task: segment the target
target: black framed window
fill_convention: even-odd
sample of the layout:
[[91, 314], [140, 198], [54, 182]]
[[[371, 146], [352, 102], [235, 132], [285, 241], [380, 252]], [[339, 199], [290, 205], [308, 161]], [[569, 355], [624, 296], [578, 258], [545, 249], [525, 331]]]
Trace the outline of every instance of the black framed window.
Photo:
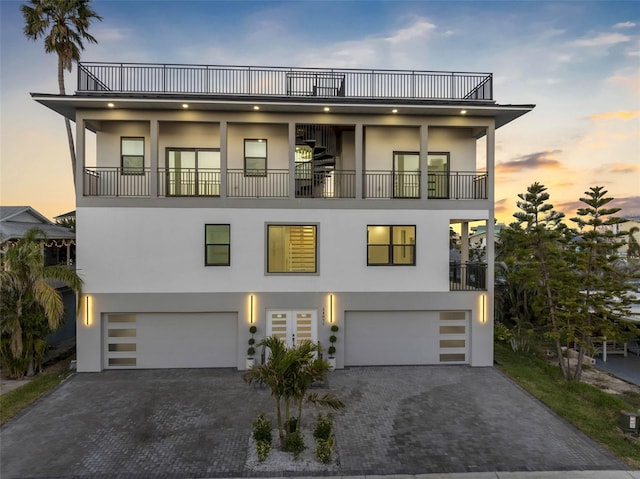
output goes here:
[[205, 227], [205, 266], [230, 266], [230, 224], [207, 224]]
[[416, 225], [367, 225], [367, 266], [412, 266], [416, 264], [415, 252], [416, 252]]
[[144, 137], [121, 137], [121, 175], [144, 175]]
[[267, 139], [244, 139], [244, 172], [245, 176], [267, 176]]
[[317, 273], [317, 225], [267, 225], [267, 273]]

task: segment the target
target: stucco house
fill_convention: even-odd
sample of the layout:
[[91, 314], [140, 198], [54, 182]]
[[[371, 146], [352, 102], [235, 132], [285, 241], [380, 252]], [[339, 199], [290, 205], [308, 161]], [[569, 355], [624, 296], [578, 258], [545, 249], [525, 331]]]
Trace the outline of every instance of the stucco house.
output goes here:
[[[337, 325], [336, 367], [376, 365], [435, 364], [491, 365], [493, 361], [493, 228], [488, 229], [487, 264], [467, 270], [469, 223], [481, 221], [494, 225], [495, 130], [532, 110], [535, 106], [499, 104], [493, 98], [493, 74], [386, 70], [136, 64], [79, 63], [78, 86], [74, 95], [32, 94], [34, 100], [76, 122], [77, 164], [75, 171], [78, 265], [85, 282], [84, 311], [78, 316], [78, 371], [129, 368], [245, 367], [250, 325], [257, 326], [256, 339], [274, 334], [291, 343], [307, 338], [328, 347], [331, 325]], [[452, 272], [449, 260], [449, 227], [458, 222], [462, 233], [461, 259]], [[96, 132], [96, 161], [87, 157], [87, 131]]]

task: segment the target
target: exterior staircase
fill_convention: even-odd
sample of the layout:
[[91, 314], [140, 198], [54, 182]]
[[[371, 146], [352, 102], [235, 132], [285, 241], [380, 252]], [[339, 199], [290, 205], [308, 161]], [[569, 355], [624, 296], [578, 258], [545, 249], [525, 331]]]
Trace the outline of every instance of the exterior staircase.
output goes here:
[[296, 140], [297, 145], [306, 146], [311, 149], [311, 159], [303, 162], [299, 160], [296, 164], [296, 197], [322, 197], [325, 183], [335, 169], [336, 161], [335, 153], [337, 148], [337, 136], [334, 128], [330, 125], [304, 125], [297, 125]]

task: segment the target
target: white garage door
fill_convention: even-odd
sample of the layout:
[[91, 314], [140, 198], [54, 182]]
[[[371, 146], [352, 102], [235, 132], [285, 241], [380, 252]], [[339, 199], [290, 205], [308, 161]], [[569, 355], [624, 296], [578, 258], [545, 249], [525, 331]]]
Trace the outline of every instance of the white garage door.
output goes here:
[[138, 314], [107, 314], [105, 322], [105, 368], [139, 368], [143, 369], [176, 368], [237, 367], [237, 313], [140, 313]]
[[401, 365], [455, 363], [466, 363], [468, 358], [467, 317], [466, 312], [410, 311], [350, 311], [345, 314], [344, 352], [346, 366]]

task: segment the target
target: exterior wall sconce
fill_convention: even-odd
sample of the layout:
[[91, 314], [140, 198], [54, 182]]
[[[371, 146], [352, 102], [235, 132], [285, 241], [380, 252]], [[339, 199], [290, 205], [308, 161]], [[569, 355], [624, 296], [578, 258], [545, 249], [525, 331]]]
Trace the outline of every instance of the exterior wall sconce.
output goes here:
[[252, 293], [250, 296], [250, 324], [253, 324], [255, 319], [254, 314], [254, 296]]
[[486, 323], [486, 297], [485, 293], [480, 295], [481, 299], [481, 313], [480, 311], [481, 317], [481, 321], [483, 324]]
[[329, 322], [332, 323], [333, 323], [334, 319], [333, 314], [333, 294], [329, 294]]
[[90, 296], [87, 295], [86, 297], [85, 312], [85, 322], [86, 326], [89, 326], [90, 322]]

